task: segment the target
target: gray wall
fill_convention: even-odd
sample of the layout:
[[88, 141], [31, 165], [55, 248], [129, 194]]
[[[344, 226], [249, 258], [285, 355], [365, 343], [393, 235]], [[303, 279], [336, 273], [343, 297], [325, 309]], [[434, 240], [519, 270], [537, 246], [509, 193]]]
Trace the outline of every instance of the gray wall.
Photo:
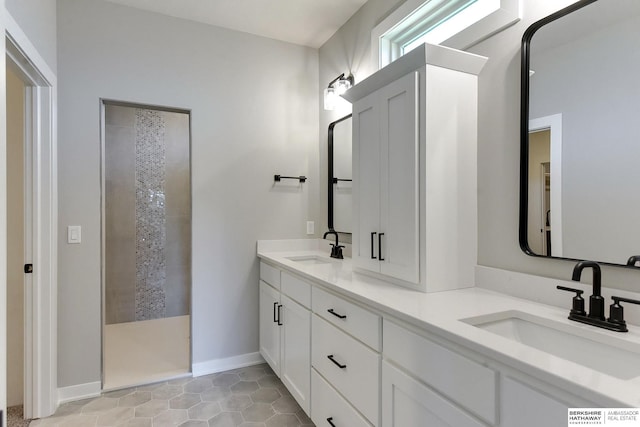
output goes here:
[[55, 74], [57, 66], [56, 47], [56, 2], [51, 0], [4, 0], [6, 8], [35, 47], [38, 52]]
[[[106, 98], [152, 105], [170, 106], [191, 110], [193, 227], [192, 277], [193, 361], [199, 363], [258, 351], [258, 263], [256, 259], [256, 239], [305, 238], [306, 220], [319, 221], [317, 153], [318, 117], [318, 55], [316, 50], [120, 6], [97, 0], [58, 0], [59, 125], [59, 229], [76, 224], [83, 225], [82, 245], [59, 244], [59, 387], [100, 381], [100, 175], [99, 98]], [[309, 175], [307, 184], [273, 184], [273, 174]]]
[[[469, 49], [468, 51], [489, 57], [489, 59], [479, 78], [478, 193], [478, 263], [482, 265], [550, 277], [569, 278], [574, 262], [529, 257], [520, 250], [518, 241], [519, 155], [520, 61], [520, 49], [522, 36], [527, 27], [539, 19], [574, 2], [569, 0], [522, 0], [522, 20], [514, 25]], [[394, 9], [397, 2], [392, 0], [369, 0], [320, 50], [320, 87], [326, 86], [330, 80], [340, 73], [352, 69], [357, 81], [361, 81], [375, 70], [370, 59], [370, 30]], [[619, 268], [607, 267], [604, 272], [604, 283], [608, 286], [631, 289], [631, 284], [639, 278], [634, 272]], [[350, 111], [320, 112], [320, 138], [321, 146], [326, 138], [326, 128], [329, 122]], [[321, 165], [324, 169], [326, 159], [321, 157]]]

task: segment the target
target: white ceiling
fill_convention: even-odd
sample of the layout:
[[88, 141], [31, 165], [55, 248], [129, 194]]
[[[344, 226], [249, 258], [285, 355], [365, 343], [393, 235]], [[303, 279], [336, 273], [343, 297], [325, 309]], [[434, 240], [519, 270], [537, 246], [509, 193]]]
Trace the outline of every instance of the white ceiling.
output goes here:
[[106, 0], [111, 2], [172, 16], [213, 25], [306, 46], [317, 48], [327, 41], [367, 0]]

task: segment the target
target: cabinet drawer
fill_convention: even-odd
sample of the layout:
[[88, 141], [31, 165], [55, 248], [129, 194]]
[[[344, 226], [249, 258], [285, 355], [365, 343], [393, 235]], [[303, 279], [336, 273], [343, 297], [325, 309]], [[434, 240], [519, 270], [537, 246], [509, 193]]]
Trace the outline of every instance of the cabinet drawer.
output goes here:
[[283, 271], [281, 274], [281, 292], [285, 294], [295, 301], [307, 308], [311, 309], [311, 285], [299, 278]]
[[265, 263], [261, 261], [260, 266], [260, 279], [274, 287], [280, 291], [280, 270]]
[[377, 426], [379, 410], [378, 406], [379, 394], [380, 355], [316, 315], [312, 315], [312, 366], [368, 419]]
[[313, 311], [326, 320], [360, 340], [377, 351], [381, 351], [381, 320], [380, 316], [374, 314], [369, 311], [314, 286], [312, 293], [312, 299]]
[[335, 389], [312, 368], [311, 380], [312, 386], [312, 420], [317, 427], [332, 427], [328, 420], [329, 418], [335, 427], [371, 427], [371, 424], [366, 421], [346, 400], [339, 395]]
[[405, 329], [391, 322], [385, 320], [383, 328], [384, 340], [384, 357], [393, 361], [408, 371], [414, 376], [491, 424], [496, 422], [496, 372], [478, 363], [429, 340]]

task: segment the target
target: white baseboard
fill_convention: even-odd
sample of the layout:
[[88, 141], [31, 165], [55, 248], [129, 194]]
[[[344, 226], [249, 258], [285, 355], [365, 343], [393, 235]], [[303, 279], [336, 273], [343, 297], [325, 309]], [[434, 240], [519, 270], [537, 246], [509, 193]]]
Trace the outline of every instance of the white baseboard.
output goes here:
[[100, 396], [102, 387], [101, 382], [95, 382], [75, 385], [66, 387], [58, 388], [58, 404], [60, 404], [72, 401]]
[[205, 362], [193, 363], [192, 368], [192, 373], [194, 377], [196, 377], [229, 370], [265, 363], [265, 362], [259, 352], [255, 352], [221, 359], [210, 360]]

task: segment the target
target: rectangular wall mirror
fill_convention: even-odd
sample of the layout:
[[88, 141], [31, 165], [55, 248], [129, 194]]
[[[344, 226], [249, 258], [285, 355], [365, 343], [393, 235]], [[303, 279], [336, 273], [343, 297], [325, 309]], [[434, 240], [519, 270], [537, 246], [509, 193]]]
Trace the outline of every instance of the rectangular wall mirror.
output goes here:
[[522, 46], [522, 68], [520, 216], [520, 246], [530, 255], [572, 259], [586, 259], [617, 265], [635, 264], [632, 256], [640, 254], [640, 199], [638, 191], [640, 180], [640, 128], [636, 125], [640, 114], [638, 72], [640, 65], [640, 0], [583, 0], [533, 24], [524, 34]]
[[352, 230], [352, 127], [351, 113], [329, 124], [328, 129], [328, 224], [329, 230], [347, 234], [351, 234]]

